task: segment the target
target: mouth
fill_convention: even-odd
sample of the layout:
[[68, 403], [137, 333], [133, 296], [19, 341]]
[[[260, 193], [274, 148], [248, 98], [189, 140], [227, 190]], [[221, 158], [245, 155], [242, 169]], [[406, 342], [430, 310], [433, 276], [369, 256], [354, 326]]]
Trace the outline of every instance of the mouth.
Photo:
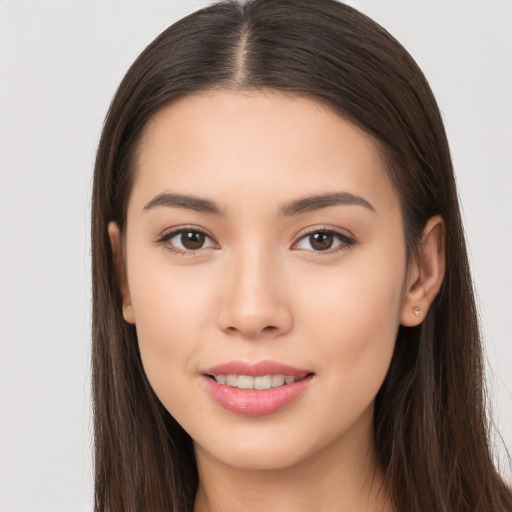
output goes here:
[[235, 388], [246, 390], [266, 390], [289, 385], [302, 380], [313, 374], [310, 372], [305, 372], [298, 375], [289, 375], [277, 374], [260, 376], [244, 375], [231, 374], [205, 375], [219, 384], [220, 384]]
[[298, 399], [308, 390], [315, 379], [315, 372], [270, 361], [264, 361], [254, 364], [241, 361], [234, 361], [211, 368], [202, 373], [206, 390], [214, 401], [226, 410], [239, 415], [252, 416], [263, 416], [276, 413]]

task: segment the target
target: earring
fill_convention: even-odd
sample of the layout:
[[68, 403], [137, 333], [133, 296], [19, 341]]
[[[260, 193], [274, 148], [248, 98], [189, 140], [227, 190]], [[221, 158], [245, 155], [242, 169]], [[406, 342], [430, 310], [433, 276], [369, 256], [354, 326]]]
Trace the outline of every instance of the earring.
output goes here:
[[421, 309], [421, 307], [417, 306], [413, 308], [413, 311], [416, 316], [420, 316], [422, 312]]
[[123, 310], [131, 308], [133, 306], [130, 304], [128, 305], [123, 305]]

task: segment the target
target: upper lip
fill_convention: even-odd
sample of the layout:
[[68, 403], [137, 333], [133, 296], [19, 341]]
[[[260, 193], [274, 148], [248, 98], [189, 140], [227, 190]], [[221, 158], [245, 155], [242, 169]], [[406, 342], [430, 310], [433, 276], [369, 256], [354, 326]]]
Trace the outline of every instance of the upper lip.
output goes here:
[[303, 369], [284, 364], [279, 362], [266, 360], [255, 363], [251, 363], [244, 361], [232, 361], [220, 364], [216, 366], [206, 369], [202, 373], [206, 375], [244, 375], [257, 377], [260, 376], [273, 375], [300, 376], [305, 374], [312, 373], [310, 369]]

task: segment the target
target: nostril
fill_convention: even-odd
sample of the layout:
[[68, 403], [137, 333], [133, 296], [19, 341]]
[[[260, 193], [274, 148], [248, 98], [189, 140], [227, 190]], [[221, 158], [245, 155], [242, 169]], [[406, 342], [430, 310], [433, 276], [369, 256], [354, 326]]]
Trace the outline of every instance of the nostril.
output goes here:
[[271, 332], [276, 330], [279, 329], [275, 326], [267, 326], [262, 330], [267, 331], [271, 331]]

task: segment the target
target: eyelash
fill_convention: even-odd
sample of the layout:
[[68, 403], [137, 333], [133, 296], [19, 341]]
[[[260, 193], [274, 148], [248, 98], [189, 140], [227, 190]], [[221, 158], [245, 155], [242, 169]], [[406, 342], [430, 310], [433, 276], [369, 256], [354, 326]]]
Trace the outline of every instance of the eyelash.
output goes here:
[[[191, 249], [185, 250], [179, 248], [169, 243], [173, 238], [181, 234], [188, 233], [203, 235], [215, 245], [214, 239], [204, 231], [196, 227], [192, 226], [188, 227], [184, 226], [165, 233], [154, 242], [158, 245], [163, 245], [165, 249], [174, 254], [182, 256], [195, 256], [198, 252], [202, 250], [214, 248], [213, 246], [207, 247], [201, 247], [195, 250]], [[323, 251], [311, 249], [295, 249], [298, 250], [305, 250], [317, 256], [330, 255], [349, 249], [357, 243], [355, 239], [337, 231], [329, 228], [321, 228], [315, 227], [303, 233], [297, 241], [293, 243], [292, 247], [295, 246], [304, 239], [314, 234], [322, 234], [331, 235], [338, 240], [339, 245], [333, 249], [327, 249]]]
[[303, 233], [298, 240], [294, 242], [293, 246], [297, 245], [301, 241], [314, 234], [322, 234], [331, 235], [341, 243], [338, 246], [332, 249], [328, 249], [323, 251], [318, 250], [302, 249], [309, 251], [315, 256], [331, 255], [340, 252], [348, 250], [357, 243], [355, 239], [330, 228], [315, 227]]
[[189, 227], [185, 226], [165, 233], [155, 242], [158, 245], [163, 245], [164, 248], [170, 252], [182, 256], [192, 256], [197, 255], [198, 251], [211, 248], [212, 247], [202, 247], [196, 250], [184, 250], [176, 247], [170, 244], [170, 240], [175, 237], [181, 234], [187, 233], [191, 233], [203, 235], [209, 240], [213, 241], [213, 238], [204, 231], [196, 227], [192, 226]]

